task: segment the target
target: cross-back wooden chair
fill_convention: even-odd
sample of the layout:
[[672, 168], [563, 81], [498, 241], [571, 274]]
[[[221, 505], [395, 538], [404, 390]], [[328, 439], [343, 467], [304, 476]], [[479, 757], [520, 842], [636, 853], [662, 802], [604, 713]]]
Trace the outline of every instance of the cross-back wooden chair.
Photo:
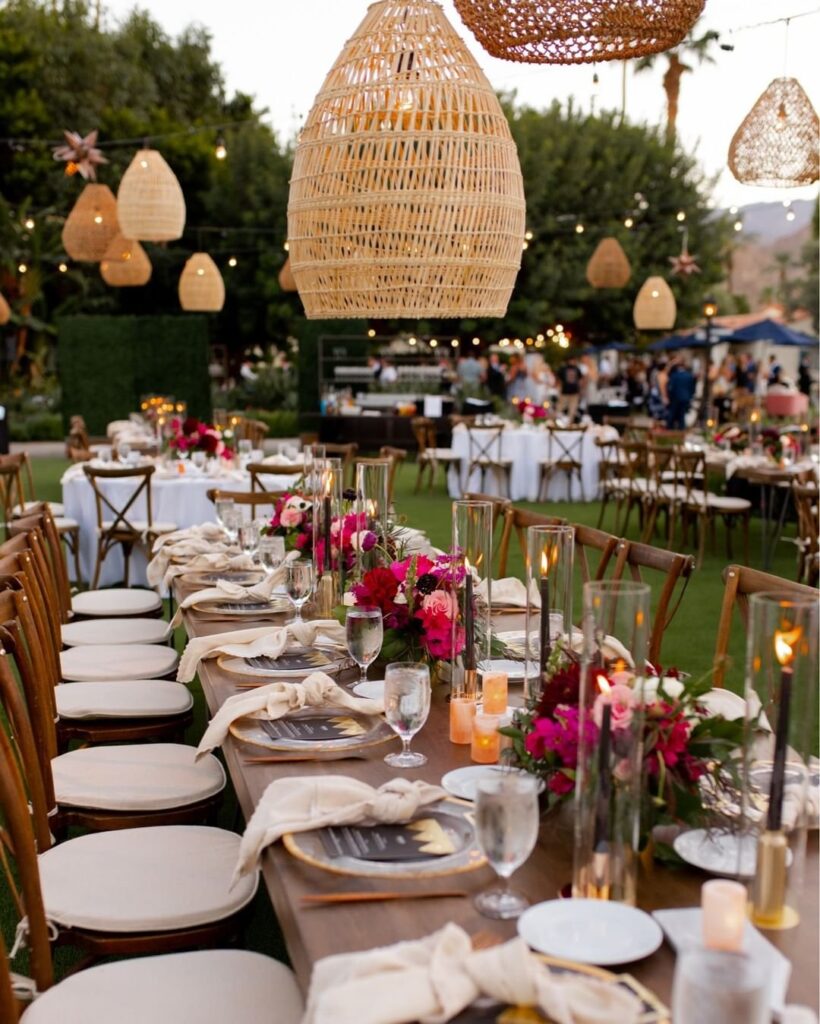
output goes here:
[[666, 546], [671, 547], [674, 534], [675, 516], [679, 495], [675, 478], [675, 465], [676, 449], [668, 445], [650, 443], [648, 447], [647, 482], [644, 498], [644, 527], [641, 539], [644, 543], [650, 543], [654, 535], [660, 512], [666, 513]]
[[716, 545], [716, 521], [722, 519], [725, 529], [727, 558], [733, 558], [732, 536], [738, 522], [742, 530], [745, 562], [749, 562], [749, 540], [750, 520], [752, 507], [751, 502], [744, 498], [714, 494], [706, 489], [708, 478], [702, 453], [678, 449], [676, 456], [676, 483], [686, 491], [680, 503], [683, 526], [683, 543], [687, 543], [688, 523], [694, 519], [698, 524], [698, 564], [702, 564], [705, 547], [705, 536], [709, 532], [713, 551]]
[[468, 458], [467, 481], [470, 481], [474, 472], [480, 473], [480, 489], [485, 490], [488, 473], [502, 487], [507, 497], [510, 498], [510, 476], [513, 462], [512, 458], [504, 454], [503, 449], [504, 426], [490, 427], [480, 427], [471, 425], [466, 427], [468, 434]]
[[817, 484], [806, 484], [794, 482], [792, 486], [792, 496], [797, 515], [797, 536], [795, 540], [798, 550], [798, 562], [797, 575], [799, 581], [811, 586], [816, 586], [820, 575], [820, 500]]
[[[103, 563], [109, 552], [118, 546], [122, 546], [124, 559], [124, 582], [128, 585], [130, 573], [130, 559], [134, 548], [141, 548], [149, 555], [156, 537], [165, 532], [171, 532], [177, 528], [176, 524], [153, 521], [151, 482], [156, 467], [152, 465], [110, 469], [84, 465], [83, 470], [93, 489], [97, 518], [98, 544], [92, 590], [97, 588]], [[109, 480], [131, 480], [134, 486], [124, 503], [118, 504], [107, 494], [103, 484]], [[138, 517], [137, 510], [144, 506], [144, 518]]]
[[295, 484], [304, 474], [304, 465], [298, 464], [293, 466], [261, 463], [250, 463], [247, 468], [250, 475], [251, 493], [283, 493], [278, 490], [274, 492], [266, 483], [270, 484], [270, 478], [286, 476], [291, 477]]
[[820, 599], [820, 592], [816, 588], [741, 565], [731, 564], [722, 571], [724, 591], [717, 633], [714, 666], [713, 686], [724, 687], [728, 662], [728, 651], [735, 609], [738, 610], [744, 630], [748, 623], [749, 596], [757, 593], [772, 592], [794, 597], [808, 597], [816, 600]]
[[325, 454], [327, 458], [340, 458], [342, 465], [342, 476], [343, 486], [347, 485], [351, 488], [355, 486], [355, 461], [359, 446], [356, 442], [346, 443], [325, 443]]
[[[258, 515], [270, 513], [272, 515], [275, 504], [278, 499], [288, 493], [287, 491], [265, 491], [245, 492], [225, 490], [213, 488], [208, 490], [206, 494], [210, 501], [214, 503], [219, 500], [232, 500], [237, 506], [246, 506], [250, 508], [252, 518], [257, 518]], [[259, 509], [263, 509], [263, 513], [259, 513]]]
[[545, 500], [551, 480], [559, 473], [567, 478], [567, 500], [572, 501], [572, 480], [577, 479], [581, 494], [581, 500], [585, 501], [582, 471], [582, 448], [587, 429], [587, 425], [558, 427], [550, 423], [547, 429], [547, 458], [540, 463], [539, 500]]
[[[680, 605], [695, 567], [695, 559], [690, 555], [684, 555], [637, 542], [621, 539], [618, 544], [617, 555], [611, 579], [617, 580], [627, 578], [640, 582], [648, 582], [652, 585], [654, 604], [649, 642], [648, 658], [654, 664], [659, 664], [664, 635]], [[657, 580], [659, 576], [660, 580], [659, 590]], [[649, 573], [649, 578], [643, 579]]]
[[418, 469], [415, 490], [416, 494], [421, 488], [425, 474], [429, 476], [429, 491], [433, 490], [438, 467], [443, 466], [445, 473], [445, 485], [447, 473], [451, 465], [455, 465], [460, 475], [461, 460], [451, 448], [437, 447], [437, 433], [436, 422], [431, 418], [418, 416], [411, 419], [411, 426], [417, 446], [416, 460]]
[[606, 575], [619, 543], [619, 537], [593, 527], [582, 524], [573, 524], [574, 532], [575, 563], [579, 566], [583, 582], [602, 580]]
[[512, 506], [511, 501], [506, 498], [482, 492], [467, 492], [462, 495], [463, 499], [468, 500], [489, 502], [492, 506], [492, 540], [493, 562], [499, 575], [503, 575], [498, 567], [500, 565], [501, 547], [505, 521], [505, 514]]
[[510, 543], [514, 533], [516, 536], [522, 553], [526, 558], [527, 544], [527, 530], [530, 526], [543, 525], [565, 525], [567, 521], [559, 517], [550, 516], [517, 507], [509, 504], [503, 514], [503, 526], [499, 548], [498, 575], [503, 578], [507, 573]]

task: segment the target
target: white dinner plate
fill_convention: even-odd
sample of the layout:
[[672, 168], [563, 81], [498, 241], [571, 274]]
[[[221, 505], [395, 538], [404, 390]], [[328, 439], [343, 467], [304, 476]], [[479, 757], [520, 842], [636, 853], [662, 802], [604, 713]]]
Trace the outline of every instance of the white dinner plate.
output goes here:
[[[757, 850], [757, 842], [755, 837], [749, 834], [742, 836], [714, 830], [696, 829], [681, 833], [674, 839], [673, 846], [675, 852], [686, 862], [711, 874], [723, 877], [744, 879], [753, 877], [755, 873]], [[787, 850], [787, 863], [791, 862], [792, 854], [791, 850]]]
[[380, 678], [379, 680], [368, 680], [356, 683], [352, 688], [353, 693], [359, 697], [377, 700], [383, 700], [385, 680]]
[[[481, 779], [488, 778], [500, 772], [509, 773], [514, 772], [518, 774], [519, 770], [501, 765], [471, 765], [450, 771], [441, 778], [441, 786], [451, 795], [471, 802], [475, 800], [478, 784]], [[540, 780], [539, 792], [543, 791], [545, 785], [544, 780]]]
[[645, 958], [657, 950], [663, 941], [663, 931], [650, 915], [638, 909], [618, 902], [592, 899], [559, 899], [538, 904], [525, 911], [518, 921], [518, 933], [531, 948], [547, 955], [599, 966], [606, 966], [629, 963]]
[[483, 673], [505, 673], [508, 678], [508, 682], [523, 682], [525, 678], [525, 667], [523, 662], [509, 659], [491, 659], [480, 663], [479, 668]]

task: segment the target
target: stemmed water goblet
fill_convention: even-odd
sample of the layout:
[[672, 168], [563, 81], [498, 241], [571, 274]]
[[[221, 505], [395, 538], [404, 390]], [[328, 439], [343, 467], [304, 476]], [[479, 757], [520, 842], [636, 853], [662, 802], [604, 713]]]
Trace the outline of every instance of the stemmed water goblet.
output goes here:
[[535, 776], [500, 772], [488, 778], [478, 780], [475, 804], [475, 828], [478, 845], [501, 880], [500, 884], [477, 895], [474, 901], [476, 908], [485, 916], [497, 919], [517, 918], [529, 905], [527, 898], [509, 887], [509, 878], [528, 858], [536, 845], [539, 825], [538, 780]]
[[429, 668], [425, 664], [410, 662], [388, 664], [386, 671], [384, 695], [385, 717], [388, 724], [402, 741], [402, 751], [389, 754], [384, 758], [385, 763], [396, 768], [415, 768], [425, 764], [428, 760], [423, 754], [410, 751], [410, 742], [426, 721], [430, 711], [431, 692]]
[[376, 659], [381, 650], [383, 639], [383, 623], [381, 610], [375, 607], [357, 606], [347, 609], [345, 626], [348, 651], [360, 669], [360, 682], [367, 682], [367, 667]]
[[288, 563], [286, 570], [285, 585], [287, 595], [295, 609], [295, 622], [302, 622], [302, 608], [312, 594], [314, 584], [313, 563], [305, 560], [296, 560]]
[[256, 550], [255, 557], [267, 575], [271, 575], [282, 563], [285, 558], [284, 538], [275, 536], [261, 535]]
[[243, 552], [248, 555], [253, 555], [258, 547], [260, 537], [258, 524], [254, 521], [242, 523], [239, 527], [238, 534], [238, 538], [240, 546]]

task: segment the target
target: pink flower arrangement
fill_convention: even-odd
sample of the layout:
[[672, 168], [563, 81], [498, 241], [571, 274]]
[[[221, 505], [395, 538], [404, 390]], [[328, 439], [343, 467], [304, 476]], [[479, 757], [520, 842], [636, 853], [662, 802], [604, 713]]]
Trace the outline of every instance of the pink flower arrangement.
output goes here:
[[262, 532], [268, 535], [284, 537], [286, 550], [296, 550], [309, 557], [312, 551], [312, 502], [297, 492], [284, 494], [276, 501], [272, 518]]
[[549, 410], [545, 405], [535, 403], [530, 400], [525, 398], [513, 402], [519, 414], [525, 422], [538, 421], [542, 421], [547, 419], [549, 415]]
[[232, 435], [229, 431], [222, 432], [215, 427], [198, 420], [194, 417], [188, 417], [183, 420], [177, 417], [172, 419], [166, 429], [166, 436], [168, 447], [174, 454], [185, 455], [195, 451], [202, 451], [210, 455], [229, 459], [233, 458]]
[[[358, 552], [368, 552], [374, 548], [378, 540], [376, 533], [369, 529], [366, 514], [350, 512], [333, 519], [330, 530], [331, 564], [334, 569], [339, 567], [340, 563], [344, 570], [349, 570], [354, 566]], [[315, 544], [317, 563], [323, 566], [325, 557], [325, 538], [321, 536], [316, 539]]]

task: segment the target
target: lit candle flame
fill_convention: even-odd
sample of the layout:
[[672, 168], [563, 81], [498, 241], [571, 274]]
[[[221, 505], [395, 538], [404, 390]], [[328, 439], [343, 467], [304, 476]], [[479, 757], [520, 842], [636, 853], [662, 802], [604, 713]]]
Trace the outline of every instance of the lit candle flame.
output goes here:
[[802, 628], [798, 626], [790, 631], [784, 631], [776, 630], [774, 638], [775, 655], [779, 663], [783, 666], [789, 665], [793, 660], [794, 656], [794, 648], [802, 633]]
[[548, 577], [551, 569], [557, 562], [559, 554], [557, 545], [554, 545], [549, 548], [542, 551], [541, 556], [541, 577]]
[[612, 687], [607, 677], [602, 674], [597, 674], [596, 681], [602, 695], [610, 695]]

